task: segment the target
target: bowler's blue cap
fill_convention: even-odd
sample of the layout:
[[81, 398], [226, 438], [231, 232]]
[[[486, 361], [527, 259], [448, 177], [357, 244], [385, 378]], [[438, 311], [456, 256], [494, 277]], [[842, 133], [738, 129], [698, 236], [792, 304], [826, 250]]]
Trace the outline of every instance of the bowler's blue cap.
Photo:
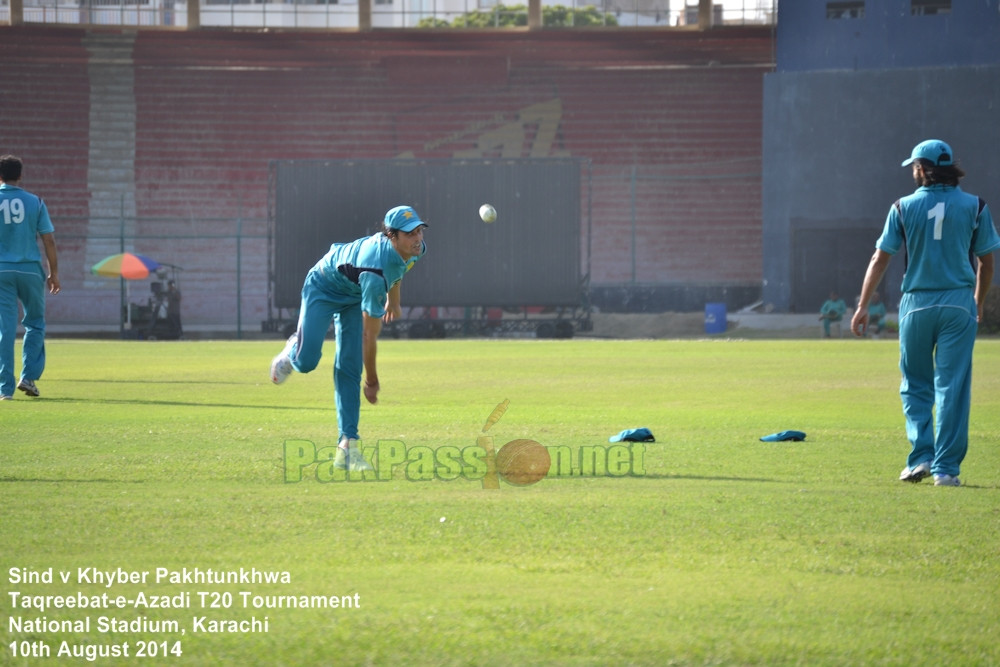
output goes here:
[[409, 206], [397, 206], [386, 213], [384, 221], [386, 227], [406, 232], [410, 232], [422, 225], [427, 225], [419, 217], [415, 210]]
[[953, 154], [950, 146], [942, 140], [930, 139], [917, 144], [913, 149], [910, 158], [902, 162], [901, 166], [907, 166], [919, 159], [923, 159], [928, 161], [935, 166], [946, 166], [953, 165]]

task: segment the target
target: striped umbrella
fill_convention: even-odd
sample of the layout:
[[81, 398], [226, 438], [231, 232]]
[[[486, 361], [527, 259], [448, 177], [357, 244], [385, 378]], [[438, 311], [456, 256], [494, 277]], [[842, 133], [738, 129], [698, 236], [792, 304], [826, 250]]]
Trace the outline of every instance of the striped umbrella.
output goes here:
[[[92, 267], [91, 272], [96, 275], [111, 277], [118, 277], [130, 280], [146, 278], [161, 265], [154, 260], [139, 254], [127, 252], [110, 256], [100, 261]], [[131, 312], [129, 282], [125, 283], [126, 291], [125, 306], [126, 314], [125, 329], [131, 329]]]
[[92, 267], [91, 272], [96, 275], [111, 277], [119, 277], [127, 279], [141, 279], [147, 277], [161, 265], [157, 262], [146, 256], [129, 252], [125, 252], [110, 256], [100, 261]]

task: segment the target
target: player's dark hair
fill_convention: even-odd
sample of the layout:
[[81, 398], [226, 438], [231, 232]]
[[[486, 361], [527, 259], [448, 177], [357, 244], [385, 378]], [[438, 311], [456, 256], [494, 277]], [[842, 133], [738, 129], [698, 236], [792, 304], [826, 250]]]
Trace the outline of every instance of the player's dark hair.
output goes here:
[[383, 225], [382, 234], [390, 239], [394, 239], [399, 235], [399, 230]]
[[14, 182], [20, 180], [23, 166], [21, 159], [13, 155], [4, 155], [0, 157], [0, 179], [6, 182]]
[[927, 160], [922, 159], [918, 159], [919, 164], [923, 167], [923, 177], [921, 180], [921, 186], [942, 185], [955, 186], [959, 185], [960, 179], [965, 177], [965, 171], [956, 165], [952, 165], [938, 166]]

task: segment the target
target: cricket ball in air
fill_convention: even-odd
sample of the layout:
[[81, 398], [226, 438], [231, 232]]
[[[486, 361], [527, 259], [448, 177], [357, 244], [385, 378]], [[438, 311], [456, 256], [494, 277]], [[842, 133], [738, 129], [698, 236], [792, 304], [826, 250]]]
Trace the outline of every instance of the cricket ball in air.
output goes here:
[[508, 442], [497, 453], [495, 462], [497, 473], [507, 482], [516, 486], [527, 486], [538, 482], [548, 474], [551, 466], [551, 458], [547, 449], [542, 445], [532, 440], [520, 439]]
[[479, 210], [479, 214], [482, 220], [487, 223], [491, 223], [495, 221], [497, 217], [497, 211], [491, 204], [483, 204]]

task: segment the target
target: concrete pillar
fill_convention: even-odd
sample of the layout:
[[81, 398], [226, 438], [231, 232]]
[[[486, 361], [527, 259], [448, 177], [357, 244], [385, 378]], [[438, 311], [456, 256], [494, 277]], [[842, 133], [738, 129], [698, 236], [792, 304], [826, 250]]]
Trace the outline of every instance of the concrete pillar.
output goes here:
[[23, 0], [10, 0], [9, 5], [10, 18], [9, 23], [12, 26], [23, 24]]
[[196, 30], [201, 27], [200, 18], [200, 0], [187, 0], [187, 29], [192, 30]]
[[699, 0], [698, 9], [698, 28], [704, 30], [712, 27], [713, 17], [713, 0]]
[[528, 28], [532, 30], [542, 29], [543, 25], [541, 0], [528, 0]]
[[358, 0], [358, 19], [359, 31], [364, 32], [372, 31], [372, 0]]

